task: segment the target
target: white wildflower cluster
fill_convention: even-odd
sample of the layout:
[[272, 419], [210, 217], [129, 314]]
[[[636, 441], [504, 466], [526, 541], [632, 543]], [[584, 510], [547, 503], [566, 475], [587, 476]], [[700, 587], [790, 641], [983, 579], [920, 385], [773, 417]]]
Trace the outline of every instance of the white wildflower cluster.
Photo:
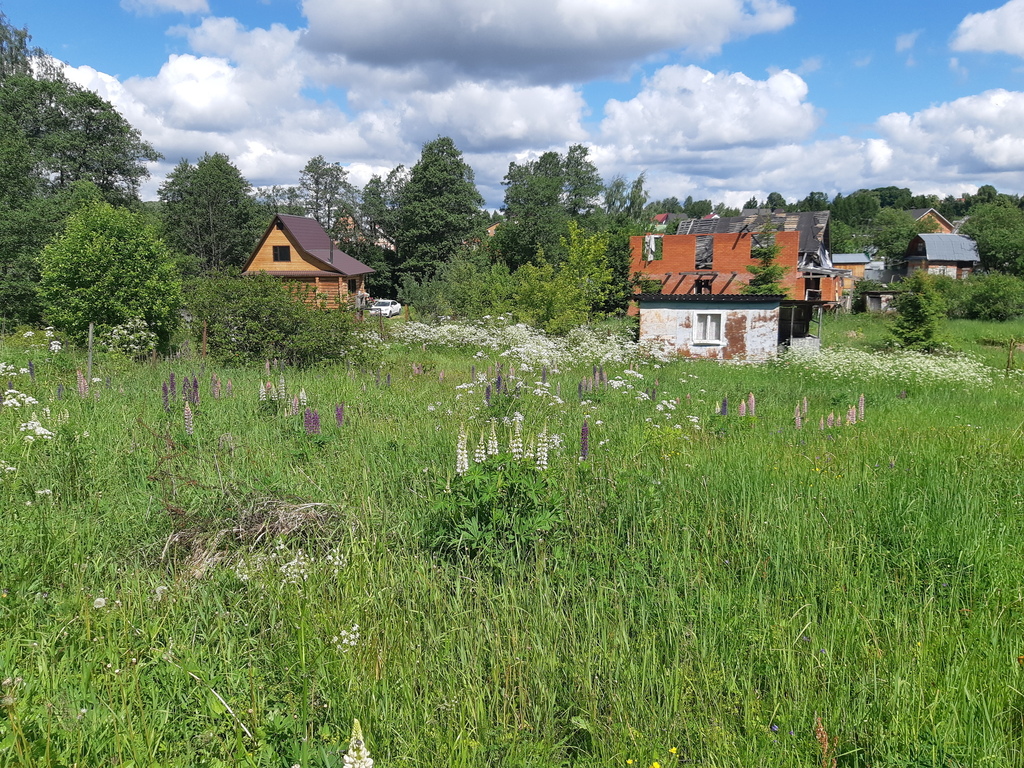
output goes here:
[[980, 362], [968, 356], [934, 355], [908, 351], [891, 352], [882, 354], [851, 349], [829, 348], [816, 353], [798, 349], [790, 349], [781, 360], [785, 364], [801, 368], [815, 375], [838, 379], [884, 379], [899, 383], [959, 384], [975, 387], [988, 387], [992, 381], [992, 371]]
[[52, 439], [53, 433], [41, 425], [35, 413], [33, 413], [31, 420], [20, 425], [19, 430], [26, 433], [23, 439], [27, 442], [33, 442], [36, 438], [47, 439]]
[[326, 555], [325, 560], [327, 567], [331, 570], [333, 575], [336, 576], [347, 566], [347, 559], [344, 554], [340, 553], [338, 549], [334, 549]]
[[158, 339], [156, 334], [150, 330], [144, 319], [140, 318], [132, 318], [125, 323], [114, 327], [103, 338], [103, 343], [108, 351], [125, 355], [131, 357], [137, 357], [151, 353], [156, 347]]
[[15, 366], [6, 363], [0, 362], [0, 376], [10, 376], [15, 374], [17, 370]]
[[4, 392], [3, 403], [3, 407], [21, 407], [38, 404], [37, 400], [31, 396], [14, 389], [9, 389]]
[[16, 473], [17, 469], [14, 465], [8, 464], [4, 461], [0, 459], [0, 478], [4, 475]]
[[285, 542], [279, 538], [275, 543], [273, 550], [267, 553], [258, 553], [249, 557], [243, 557], [235, 562], [234, 571], [237, 578], [244, 582], [252, 582], [264, 587], [269, 583], [274, 582], [284, 585], [299, 585], [308, 580], [312, 563], [301, 548], [293, 554], [286, 548]]
[[546, 366], [555, 372], [562, 366], [586, 363], [623, 363], [657, 356], [648, 345], [639, 344], [621, 336], [603, 335], [583, 326], [562, 337], [550, 336], [525, 324], [446, 322], [441, 324], [407, 323], [393, 330], [395, 339], [400, 343], [422, 347], [428, 345], [450, 348], [478, 348], [477, 357], [484, 357], [486, 350], [530, 367]]
[[336, 650], [342, 651], [346, 651], [358, 644], [360, 637], [359, 624], [353, 624], [350, 630], [342, 629], [337, 636], [332, 637], [332, 641], [335, 645]]

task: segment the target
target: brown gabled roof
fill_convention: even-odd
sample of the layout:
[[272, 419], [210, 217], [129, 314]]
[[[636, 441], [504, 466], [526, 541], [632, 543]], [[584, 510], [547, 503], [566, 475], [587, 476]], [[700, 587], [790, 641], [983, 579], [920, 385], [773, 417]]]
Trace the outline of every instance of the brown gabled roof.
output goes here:
[[[305, 255], [319, 262], [322, 274], [351, 276], [374, 273], [375, 270], [347, 254], [336, 246], [332, 246], [332, 242], [326, 231], [315, 219], [287, 214], [276, 214], [257, 244], [243, 270], [247, 270], [268, 236], [273, 231], [278, 221], [282, 224], [290, 239]], [[285, 277], [287, 273], [278, 273]]]
[[951, 231], [954, 227], [953, 224], [934, 208], [921, 208], [917, 209], [910, 209], [906, 211], [917, 221], [921, 220], [930, 212], [942, 223], [944, 223]]

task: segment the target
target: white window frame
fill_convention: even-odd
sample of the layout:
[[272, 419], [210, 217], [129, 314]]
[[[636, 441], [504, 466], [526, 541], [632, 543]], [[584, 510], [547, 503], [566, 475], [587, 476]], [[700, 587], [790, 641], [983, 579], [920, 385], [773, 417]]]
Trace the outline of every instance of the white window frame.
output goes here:
[[[721, 346], [725, 344], [725, 312], [721, 311], [707, 310], [693, 310], [692, 324], [693, 334], [693, 342], [696, 345], [715, 346]], [[706, 320], [702, 329], [701, 317], [710, 317], [713, 316], [717, 318], [717, 329], [718, 333], [716, 338], [702, 338], [702, 336], [707, 336], [707, 322]]]

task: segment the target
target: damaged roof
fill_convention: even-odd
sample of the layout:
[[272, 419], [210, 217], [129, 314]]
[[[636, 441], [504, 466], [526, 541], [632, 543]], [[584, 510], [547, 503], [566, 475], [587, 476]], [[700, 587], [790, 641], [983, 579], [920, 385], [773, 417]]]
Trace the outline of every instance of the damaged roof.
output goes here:
[[765, 209], [745, 209], [740, 216], [708, 219], [687, 219], [680, 222], [675, 234], [682, 234], [756, 233], [761, 229], [769, 218], [777, 231], [789, 232], [796, 231], [800, 233], [799, 249], [801, 253], [817, 253], [823, 249], [830, 218], [830, 211], [796, 212], [772, 211]]

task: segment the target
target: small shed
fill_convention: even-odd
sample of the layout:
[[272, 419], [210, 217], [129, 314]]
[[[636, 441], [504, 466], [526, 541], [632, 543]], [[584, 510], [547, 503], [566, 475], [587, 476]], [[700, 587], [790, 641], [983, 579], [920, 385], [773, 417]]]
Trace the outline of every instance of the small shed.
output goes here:
[[964, 279], [980, 265], [980, 259], [976, 242], [967, 236], [958, 234], [947, 234], [926, 233], [915, 236], [908, 247], [906, 258], [908, 272], [915, 269], [924, 269], [933, 274], [947, 275], [956, 279]]
[[365, 295], [364, 279], [375, 270], [341, 251], [316, 219], [284, 214], [276, 214], [264, 233], [243, 270], [243, 275], [264, 272], [306, 291], [307, 301], [326, 304], [331, 307], [353, 305], [358, 295]]
[[693, 294], [653, 294], [637, 295], [640, 320], [640, 339], [681, 357], [701, 359], [763, 361], [775, 356], [779, 342], [779, 315], [782, 295]]

